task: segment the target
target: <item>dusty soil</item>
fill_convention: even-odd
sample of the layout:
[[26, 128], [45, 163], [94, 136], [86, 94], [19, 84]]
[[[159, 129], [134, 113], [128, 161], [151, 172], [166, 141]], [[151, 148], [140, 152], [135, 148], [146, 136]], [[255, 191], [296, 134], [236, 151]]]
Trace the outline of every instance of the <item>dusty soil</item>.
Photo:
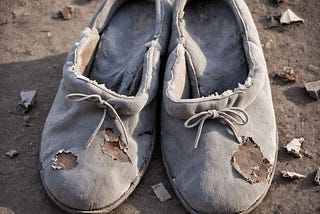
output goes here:
[[[66, 54], [81, 31], [86, 25], [97, 8], [101, 1], [73, 0], [0, 0], [0, 7], [0, 89], [0, 119], [0, 206], [9, 207], [17, 213], [44, 213], [55, 214], [64, 213], [49, 200], [41, 184], [38, 169], [38, 153], [42, 128], [56, 92], [61, 75], [62, 68]], [[319, 22], [320, 14], [320, 0], [290, 0], [278, 6], [269, 0], [246, 0], [252, 13], [260, 34], [269, 70], [279, 133], [279, 156], [275, 176], [270, 190], [264, 201], [252, 213], [320, 213], [320, 186], [315, 186], [313, 179], [315, 175], [315, 169], [320, 166], [320, 103], [309, 98], [303, 87], [303, 82], [320, 80], [320, 26]], [[162, 164], [160, 148], [157, 144], [150, 167], [136, 190], [125, 202], [112, 213], [187, 213], [175, 197], [171, 200], [163, 203], [157, 200], [151, 189], [151, 185], [163, 182], [173, 196], [174, 195], [167, 178]], [[298, 24], [287, 26], [281, 29], [265, 29], [266, 16], [279, 13], [287, 8], [291, 9], [305, 20], [305, 24]], [[283, 147], [294, 137], [304, 137], [305, 141], [303, 147], [311, 153], [312, 157], [295, 158], [287, 154]], [[18, 107], [20, 90], [38, 89], [38, 93], [35, 106], [28, 113], [22, 114]], [[285, 66], [292, 66], [296, 72], [298, 78], [295, 83], [284, 83], [274, 79], [273, 75]], [[60, 7], [70, 4], [75, 5], [77, 8], [74, 19], [67, 21], [53, 18]], [[298, 181], [292, 181], [282, 178], [280, 171], [286, 169], [296, 171], [308, 176]], [[19, 153], [17, 157], [10, 159], [5, 154], [11, 149], [15, 149]], [[23, 126], [23, 118], [26, 114], [31, 116], [31, 127]]]

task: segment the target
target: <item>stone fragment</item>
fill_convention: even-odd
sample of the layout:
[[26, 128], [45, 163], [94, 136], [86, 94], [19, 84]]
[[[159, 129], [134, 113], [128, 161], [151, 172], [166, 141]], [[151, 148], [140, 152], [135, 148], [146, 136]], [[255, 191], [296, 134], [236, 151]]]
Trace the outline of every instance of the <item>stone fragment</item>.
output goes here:
[[12, 158], [18, 155], [18, 152], [15, 150], [11, 150], [7, 152], [6, 155], [11, 158]]
[[9, 208], [7, 207], [0, 207], [0, 214], [15, 214], [15, 212]]
[[320, 96], [320, 80], [312, 82], [309, 82], [304, 84], [304, 86], [306, 90], [311, 97], [316, 100], [318, 100]]
[[25, 109], [25, 111], [29, 110], [29, 108], [33, 106], [35, 101], [35, 99], [37, 92], [36, 90], [31, 90], [29, 91], [21, 91], [20, 93], [21, 101], [20, 99], [19, 105]]
[[289, 9], [287, 9], [287, 10], [283, 12], [280, 18], [280, 23], [283, 24], [290, 24], [296, 22], [300, 22], [304, 23], [304, 20], [298, 16]]
[[284, 67], [282, 71], [281, 69], [276, 75], [276, 77], [278, 77], [287, 82], [295, 82], [296, 80], [296, 76], [295, 72], [292, 67]]
[[317, 185], [320, 185], [320, 167], [319, 167], [316, 172], [316, 176], [315, 176], [314, 180]]
[[287, 149], [288, 153], [300, 158], [302, 158], [302, 153], [301, 155], [302, 149], [301, 150], [302, 143], [304, 140], [304, 138], [302, 137], [300, 138], [294, 138], [284, 147]]
[[283, 177], [287, 178], [296, 179], [305, 178], [306, 176], [296, 172], [293, 172], [286, 170], [282, 171], [281, 172]]
[[165, 187], [164, 186], [162, 182], [160, 183], [152, 186], [150, 187], [154, 190], [153, 191], [158, 199], [162, 202], [164, 202], [173, 198], [171, 196]]
[[62, 18], [65, 20], [71, 20], [73, 18], [75, 11], [75, 7], [71, 5], [68, 5], [59, 10], [59, 14], [60, 13]]

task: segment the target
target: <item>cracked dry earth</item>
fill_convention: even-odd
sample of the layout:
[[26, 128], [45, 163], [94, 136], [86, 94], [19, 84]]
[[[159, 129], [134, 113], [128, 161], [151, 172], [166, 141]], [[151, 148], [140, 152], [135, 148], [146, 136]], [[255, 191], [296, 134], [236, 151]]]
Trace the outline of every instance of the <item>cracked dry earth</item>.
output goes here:
[[[63, 212], [50, 201], [42, 187], [38, 170], [38, 153], [42, 128], [56, 92], [61, 75], [62, 67], [67, 53], [73, 44], [80, 32], [86, 25], [100, 4], [101, 0], [92, 1], [84, 0], [0, 0], [0, 7], [0, 89], [0, 119], [0, 207], [9, 207], [16, 213], [39, 213], [58, 214]], [[313, 181], [317, 169], [320, 165], [320, 103], [310, 98], [306, 93], [303, 87], [303, 83], [320, 79], [320, 26], [319, 22], [320, 12], [320, 0], [288, 0], [278, 6], [270, 0], [246, 0], [255, 20], [263, 46], [268, 66], [277, 120], [279, 139], [279, 152], [276, 172], [269, 192], [261, 204], [252, 213], [320, 213], [320, 186], [316, 186]], [[152, 161], [141, 183], [128, 200], [112, 212], [113, 214], [124, 213], [172, 213], [181, 214], [186, 212], [174, 195], [167, 178], [162, 163], [159, 144], [157, 144]], [[266, 29], [266, 16], [275, 15], [289, 8], [305, 20], [305, 24], [297, 24], [286, 26], [281, 29]], [[38, 89], [35, 106], [24, 115], [19, 112], [18, 106], [20, 90]], [[310, 155], [301, 159], [288, 155], [284, 147], [291, 139], [304, 137], [303, 149], [309, 151]], [[280, 83], [272, 77], [286, 66], [292, 67], [296, 73], [297, 82], [292, 83]], [[160, 183], [161, 181], [174, 198], [163, 203], [158, 201], [150, 186]], [[61, 7], [70, 4], [76, 6], [75, 15], [71, 20], [66, 21], [59, 19], [52, 18]], [[282, 177], [281, 171], [285, 170], [294, 171], [306, 175], [303, 179], [293, 181]], [[11, 159], [5, 155], [11, 149], [18, 150], [18, 155]], [[23, 116], [30, 115], [30, 126], [24, 126]]]

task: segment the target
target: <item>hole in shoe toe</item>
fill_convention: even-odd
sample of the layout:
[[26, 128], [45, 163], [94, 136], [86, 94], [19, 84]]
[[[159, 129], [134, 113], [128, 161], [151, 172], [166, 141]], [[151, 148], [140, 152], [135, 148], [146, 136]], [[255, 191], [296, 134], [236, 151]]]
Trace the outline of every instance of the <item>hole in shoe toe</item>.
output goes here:
[[61, 169], [68, 170], [74, 168], [77, 164], [77, 156], [72, 153], [69, 151], [59, 150], [61, 151], [58, 151], [55, 157], [55, 159], [52, 166], [50, 166], [54, 169]]
[[103, 143], [101, 146], [102, 152], [106, 154], [112, 158], [113, 160], [117, 160], [121, 162], [131, 162], [131, 161], [128, 155], [125, 151], [125, 144], [119, 137], [115, 135], [114, 131], [111, 129], [106, 129], [105, 132], [105, 138]]

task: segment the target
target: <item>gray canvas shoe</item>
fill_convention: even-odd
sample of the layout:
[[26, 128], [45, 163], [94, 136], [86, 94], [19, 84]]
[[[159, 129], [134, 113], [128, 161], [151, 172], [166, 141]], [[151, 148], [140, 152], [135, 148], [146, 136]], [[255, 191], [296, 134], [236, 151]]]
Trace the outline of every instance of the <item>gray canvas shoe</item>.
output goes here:
[[174, 7], [170, 51], [165, 74], [163, 94], [163, 105], [161, 119], [161, 141], [164, 161], [167, 172], [176, 194], [189, 212], [194, 213], [245, 213], [250, 211], [261, 202], [269, 189], [276, 163], [277, 145], [277, 135], [275, 117], [270, 90], [267, 68], [255, 25], [244, 0], [227, 0], [197, 1], [176, 0]]
[[171, 17], [171, 8], [167, 1], [158, 0], [152, 1], [148, 0], [130, 1], [109, 0], [104, 2], [89, 25], [83, 32], [68, 55], [63, 71], [63, 77], [51, 110], [48, 116], [43, 130], [40, 155], [41, 167], [40, 171], [43, 184], [50, 198], [59, 206], [66, 211], [74, 213], [102, 213], [109, 212], [125, 200], [135, 188], [143, 175], [150, 160], [156, 136], [155, 120], [156, 108], [156, 96], [159, 78], [160, 57], [166, 49]]

